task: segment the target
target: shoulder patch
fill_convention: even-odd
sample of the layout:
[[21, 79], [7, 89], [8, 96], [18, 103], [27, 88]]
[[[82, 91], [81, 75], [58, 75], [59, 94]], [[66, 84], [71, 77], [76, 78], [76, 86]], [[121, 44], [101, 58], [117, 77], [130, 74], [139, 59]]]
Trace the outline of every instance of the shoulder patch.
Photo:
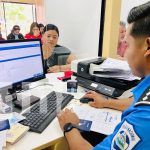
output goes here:
[[112, 141], [111, 148], [111, 150], [131, 150], [139, 143], [141, 139], [140, 138], [135, 131], [135, 130], [132, 124], [129, 124], [126, 120], [122, 125], [117, 133], [114, 137]]
[[134, 106], [143, 105], [150, 105], [150, 87], [148, 87], [139, 99], [135, 104]]

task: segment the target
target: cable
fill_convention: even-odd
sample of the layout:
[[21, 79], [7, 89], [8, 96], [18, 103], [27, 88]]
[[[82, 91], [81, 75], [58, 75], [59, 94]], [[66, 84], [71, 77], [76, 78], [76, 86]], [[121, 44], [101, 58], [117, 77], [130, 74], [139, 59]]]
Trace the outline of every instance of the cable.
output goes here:
[[53, 84], [45, 83], [43, 83], [43, 84], [35, 86], [35, 87], [30, 88], [26, 89], [22, 89], [18, 91], [15, 92], [18, 93], [24, 92], [30, 90], [31, 90], [40, 86], [45, 86], [46, 85], [51, 86], [55, 86]]

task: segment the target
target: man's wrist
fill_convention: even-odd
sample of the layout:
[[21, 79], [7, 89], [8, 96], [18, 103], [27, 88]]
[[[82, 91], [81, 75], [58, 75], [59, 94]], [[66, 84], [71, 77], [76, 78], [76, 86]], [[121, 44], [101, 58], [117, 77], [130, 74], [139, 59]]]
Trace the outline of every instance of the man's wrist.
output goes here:
[[110, 99], [108, 98], [107, 100], [106, 98], [103, 102], [103, 108], [108, 107], [108, 106]]
[[63, 128], [64, 134], [64, 135], [69, 132], [70, 132], [74, 129], [75, 129], [79, 130], [79, 126], [75, 124], [71, 123], [66, 123]]
[[110, 107], [111, 103], [112, 105], [113, 99], [109, 98], [108, 99], [107, 98], [103, 104], [103, 107], [106, 108], [106, 107]]
[[68, 132], [64, 132], [64, 136], [68, 136], [75, 133], [79, 132], [79, 130], [75, 128], [74, 128]]

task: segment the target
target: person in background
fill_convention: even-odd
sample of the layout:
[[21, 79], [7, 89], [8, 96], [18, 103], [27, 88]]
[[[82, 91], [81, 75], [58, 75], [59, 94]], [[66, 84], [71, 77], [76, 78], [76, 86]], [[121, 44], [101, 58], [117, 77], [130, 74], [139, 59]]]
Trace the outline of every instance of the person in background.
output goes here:
[[1, 31], [1, 22], [0, 24], [0, 41], [5, 40], [2, 36]]
[[43, 34], [44, 26], [41, 22], [39, 25], [40, 29], [40, 34], [42, 35]]
[[127, 44], [127, 59], [132, 71], [134, 75], [144, 78], [134, 89], [133, 94], [134, 99], [133, 102], [128, 109], [123, 112], [121, 119], [121, 121], [116, 127], [112, 134], [108, 135], [103, 141], [94, 147], [87, 141], [82, 137], [78, 129], [81, 129], [78, 125], [80, 121], [77, 115], [71, 110], [67, 109], [63, 111], [58, 114], [58, 118], [61, 129], [63, 130], [68, 143], [71, 150], [148, 150], [150, 146], [150, 129], [149, 131], [150, 123], [150, 27], [150, 1], [142, 5], [132, 8], [128, 16], [128, 21], [129, 25], [127, 29], [125, 40]]
[[37, 22], [33, 22], [30, 27], [30, 32], [29, 33], [25, 35], [25, 39], [41, 39], [42, 37], [42, 35], [40, 33], [40, 28], [38, 23]]
[[126, 44], [124, 39], [126, 32], [126, 26], [125, 22], [120, 21], [119, 32], [118, 42], [117, 51], [117, 55], [118, 59], [124, 60], [125, 58], [126, 60]]
[[[45, 71], [48, 73], [53, 72], [70, 71], [71, 67], [71, 61], [75, 59], [75, 57], [68, 48], [67, 48], [63, 46], [58, 45], [59, 33], [58, 27], [52, 24], [47, 24], [44, 28], [42, 40], [43, 44], [42, 46], [44, 58]], [[68, 55], [60, 57], [58, 61], [56, 54], [60, 52], [64, 52], [68, 54]]]
[[2, 36], [1, 32], [0, 34], [0, 41], [1, 41], [5, 40]]
[[20, 33], [20, 29], [19, 25], [14, 25], [11, 32], [7, 37], [7, 40], [20, 40], [24, 39], [24, 36]]

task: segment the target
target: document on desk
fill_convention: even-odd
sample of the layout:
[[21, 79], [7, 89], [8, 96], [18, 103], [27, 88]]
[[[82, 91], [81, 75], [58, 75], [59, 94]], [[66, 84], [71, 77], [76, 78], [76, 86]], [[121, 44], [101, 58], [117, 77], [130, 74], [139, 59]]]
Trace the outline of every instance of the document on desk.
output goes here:
[[0, 112], [0, 121], [8, 119], [9, 121], [10, 126], [14, 125], [14, 124], [19, 122], [25, 119], [25, 117], [20, 114], [16, 113], [18, 112], [12, 112], [14, 113], [5, 114], [1, 114]]
[[140, 80], [140, 78], [136, 76], [133, 75], [131, 70], [127, 61], [117, 60], [118, 59], [107, 58], [102, 64], [98, 65], [94, 64], [90, 64], [90, 69], [89, 71], [91, 75], [94, 75], [100, 77], [109, 78], [113, 78], [127, 80], [127, 81]]
[[3, 130], [5, 131], [0, 131], [0, 150], [4, 149], [2, 148], [6, 146], [6, 136], [7, 130]]
[[123, 114], [119, 111], [110, 109], [98, 109], [90, 107], [78, 106], [74, 106], [73, 109], [80, 119], [92, 121], [91, 129], [89, 130], [93, 131], [107, 135], [112, 134], [116, 126], [121, 120], [121, 114]]

